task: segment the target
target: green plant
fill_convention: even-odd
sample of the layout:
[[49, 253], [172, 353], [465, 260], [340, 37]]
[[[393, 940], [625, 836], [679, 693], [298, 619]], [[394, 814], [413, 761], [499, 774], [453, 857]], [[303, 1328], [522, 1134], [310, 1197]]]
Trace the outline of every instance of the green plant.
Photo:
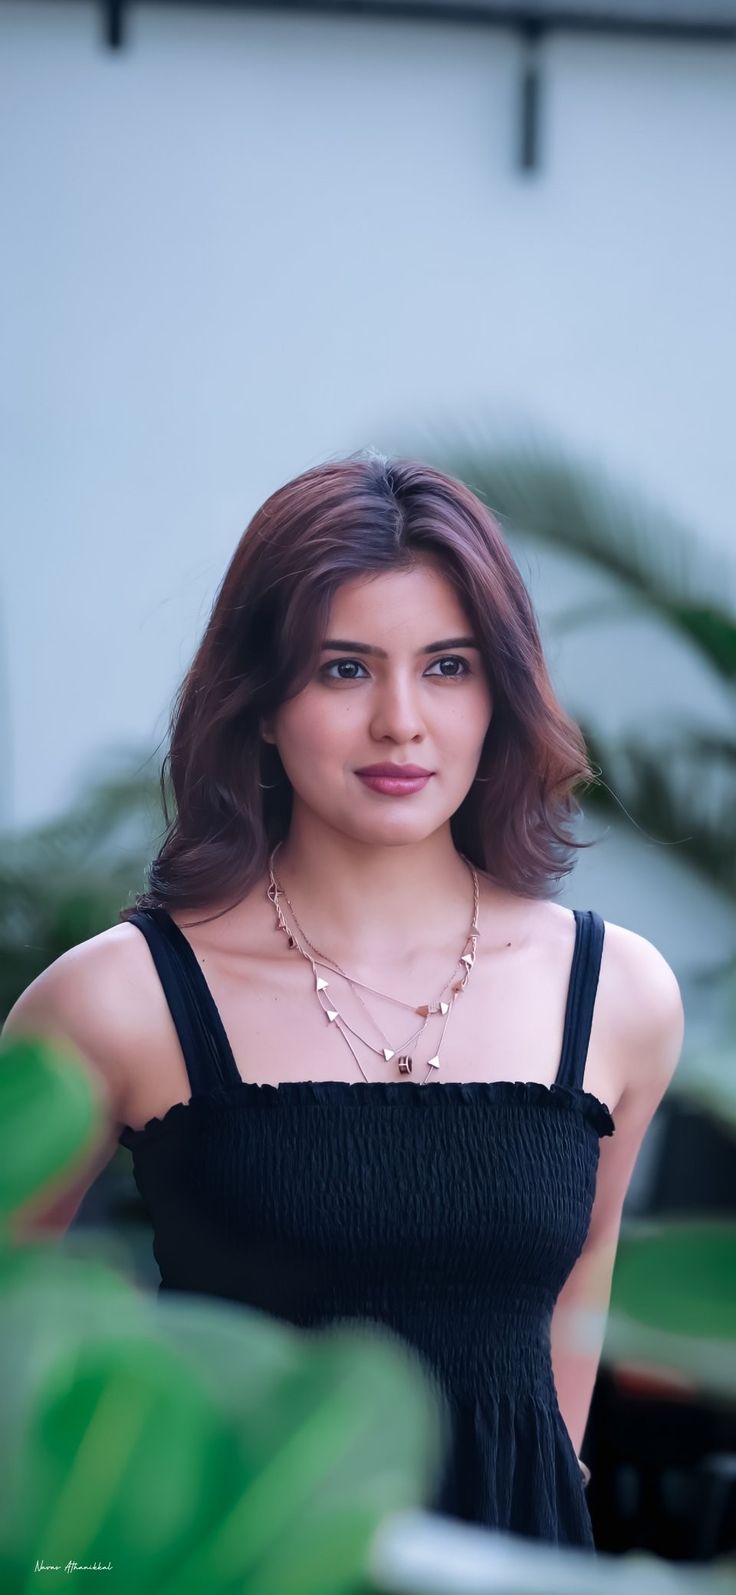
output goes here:
[[108, 928], [143, 883], [145, 867], [163, 825], [158, 782], [152, 774], [141, 774], [143, 760], [133, 758], [114, 773], [101, 778], [57, 819], [0, 837], [0, 1010], [5, 1016], [18, 996], [42, 970], [71, 947]]
[[100, 1109], [87, 1071], [76, 1057], [28, 1037], [0, 1046], [0, 1354], [3, 1418], [0, 1452], [0, 1576], [8, 1593], [33, 1589], [36, 1559], [63, 1569], [44, 1573], [44, 1588], [61, 1584], [67, 1562], [112, 1564], [107, 1587], [169, 1595], [246, 1589], [250, 1595], [359, 1595], [368, 1545], [386, 1511], [419, 1504], [437, 1468], [443, 1436], [442, 1413], [424, 1370], [402, 1342], [367, 1326], [304, 1334], [233, 1304], [190, 1298], [157, 1301], [94, 1260], [65, 1257], [50, 1243], [19, 1241], [20, 1220], [69, 1177], [80, 1151], [99, 1133]]
[[702, 1392], [732, 1404], [736, 1402], [736, 1223], [731, 1220], [670, 1219], [656, 1223], [641, 1221], [625, 1226], [619, 1239], [603, 1356], [609, 1362], [633, 1360], [682, 1375], [694, 1393]]

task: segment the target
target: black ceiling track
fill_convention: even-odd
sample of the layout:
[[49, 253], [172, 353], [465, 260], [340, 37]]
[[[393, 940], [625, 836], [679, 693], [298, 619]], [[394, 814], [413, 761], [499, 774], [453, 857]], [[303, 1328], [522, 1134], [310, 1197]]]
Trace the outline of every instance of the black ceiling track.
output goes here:
[[[736, 43], [736, 0], [731, 5], [719, 0], [709, 17], [707, 0], [691, 5], [676, 2], [668, 7], [655, 0], [643, 0], [638, 10], [616, 8], [616, 0], [598, 5], [555, 5], [552, 0], [512, 4], [497, 4], [492, 0], [395, 0], [169, 0], [153, 0], [160, 7], [240, 11], [275, 11], [280, 14], [375, 18], [385, 21], [430, 22], [491, 27], [515, 31], [523, 49], [519, 90], [519, 125], [517, 160], [520, 171], [530, 174], [539, 167], [541, 93], [541, 42], [551, 31], [702, 44]], [[104, 41], [111, 50], [122, 50], [126, 39], [126, 16], [131, 7], [128, 0], [96, 0], [102, 14]], [[146, 0], [135, 0], [135, 8], [139, 10]]]
[[[617, 8], [616, 0], [591, 6], [554, 4], [554, 0], [512, 4], [495, 3], [490, 0], [402, 0], [152, 0], [158, 6], [229, 10], [276, 11], [281, 13], [371, 17], [386, 20], [446, 22], [452, 24], [500, 27], [528, 34], [532, 30], [625, 35], [686, 42], [736, 42], [736, 7], [719, 0], [709, 12], [708, 0], [668, 6], [643, 0], [638, 8]], [[131, 5], [124, 0], [98, 0], [105, 18], [105, 38], [113, 49], [124, 44], [125, 16]], [[138, 9], [146, 0], [135, 0]]]

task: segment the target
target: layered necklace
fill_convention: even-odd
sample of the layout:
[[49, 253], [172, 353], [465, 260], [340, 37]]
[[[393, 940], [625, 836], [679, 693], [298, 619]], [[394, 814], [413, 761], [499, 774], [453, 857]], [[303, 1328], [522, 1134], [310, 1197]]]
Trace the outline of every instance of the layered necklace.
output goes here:
[[[289, 948], [298, 952], [312, 967], [315, 994], [328, 1022], [335, 1025], [343, 1036], [364, 1078], [369, 1080], [351, 1040], [351, 1035], [388, 1063], [396, 1057], [399, 1075], [413, 1074], [414, 1050], [432, 1017], [437, 1016], [443, 1020], [440, 1037], [433, 1055], [427, 1062], [427, 1072], [420, 1084], [424, 1084], [441, 1066], [440, 1051], [457, 998], [465, 988], [474, 964], [479, 933], [479, 885], [477, 873], [471, 862], [461, 853], [473, 879], [473, 909], [469, 932], [454, 970], [437, 998], [418, 1005], [408, 1003], [348, 975], [339, 964], [319, 951], [307, 938], [284, 888], [274, 874], [274, 859], [283, 843], [279, 842], [270, 854], [267, 896], [274, 907], [278, 927], [287, 937]], [[418, 1016], [422, 1021], [405, 1040], [392, 1047], [369, 1011], [357, 988], [378, 995]], [[344, 978], [382, 1040], [378, 1047], [355, 1028], [339, 1010], [328, 980], [319, 970], [327, 970]], [[282, 899], [287, 904], [292, 924], [287, 923], [281, 904]]]

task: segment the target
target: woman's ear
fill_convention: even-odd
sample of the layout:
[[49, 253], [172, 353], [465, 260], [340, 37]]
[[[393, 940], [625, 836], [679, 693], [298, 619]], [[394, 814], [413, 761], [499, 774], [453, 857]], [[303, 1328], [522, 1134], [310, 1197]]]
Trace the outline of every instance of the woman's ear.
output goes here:
[[261, 739], [272, 744], [275, 744], [275, 738], [269, 720], [263, 720], [260, 725], [260, 733]]

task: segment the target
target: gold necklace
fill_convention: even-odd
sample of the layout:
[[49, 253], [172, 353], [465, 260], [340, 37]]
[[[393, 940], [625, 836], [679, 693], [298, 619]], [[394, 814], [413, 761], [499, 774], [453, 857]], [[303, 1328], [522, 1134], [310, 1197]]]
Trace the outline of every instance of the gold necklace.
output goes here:
[[[439, 1000], [416, 1006], [382, 992], [364, 982], [349, 976], [337, 962], [323, 954], [309, 942], [284, 888], [275, 879], [273, 864], [276, 854], [282, 843], [278, 842], [269, 859], [269, 881], [267, 896], [274, 906], [278, 927], [286, 934], [290, 948], [295, 948], [311, 965], [315, 981], [315, 993], [328, 1021], [337, 1025], [365, 1079], [369, 1079], [349, 1038], [348, 1031], [386, 1061], [397, 1055], [396, 1050], [388, 1046], [384, 1035], [380, 1049], [358, 1032], [338, 1009], [331, 1005], [326, 1006], [321, 994], [329, 987], [329, 982], [318, 973], [317, 965], [333, 970], [347, 980], [355, 996], [380, 1033], [380, 1028], [369, 1012], [355, 987], [360, 987], [404, 1007], [409, 1008], [423, 1018], [423, 1023], [402, 1047], [413, 1046], [422, 1034], [431, 1015], [441, 1015], [445, 1020], [436, 1054], [428, 1060], [428, 1067], [423, 1084], [440, 1066], [440, 1050], [457, 996], [465, 989], [475, 958], [478, 938], [479, 886], [477, 874], [470, 860], [461, 854], [470, 871], [473, 880], [474, 896], [471, 926], [459, 961], [464, 967], [461, 979], [452, 983], [449, 1003], [443, 1000], [450, 982], [446, 982]], [[286, 922], [279, 900], [282, 896], [287, 903], [295, 923], [301, 932], [307, 945], [312, 947], [311, 954]], [[398, 1053], [399, 1074], [411, 1074], [414, 1058], [408, 1051]]]

